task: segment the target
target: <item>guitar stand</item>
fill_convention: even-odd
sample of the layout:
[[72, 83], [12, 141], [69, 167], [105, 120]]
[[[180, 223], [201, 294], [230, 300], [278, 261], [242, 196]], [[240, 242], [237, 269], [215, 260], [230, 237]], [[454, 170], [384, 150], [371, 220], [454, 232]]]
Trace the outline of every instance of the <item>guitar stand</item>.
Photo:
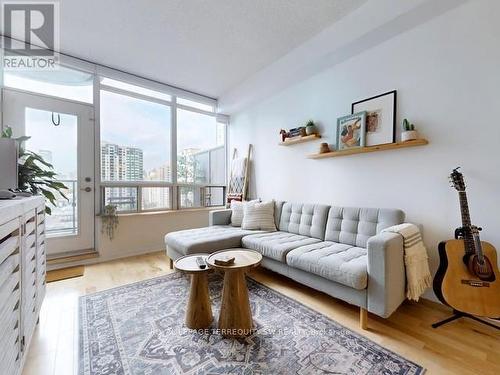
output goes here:
[[453, 314], [452, 316], [441, 321], [437, 322], [433, 324], [432, 325], [433, 328], [437, 328], [443, 325], [461, 318], [469, 318], [476, 321], [486, 325], [494, 328], [500, 330], [500, 326], [494, 324], [479, 318], [473, 315], [455, 310], [453, 310]]

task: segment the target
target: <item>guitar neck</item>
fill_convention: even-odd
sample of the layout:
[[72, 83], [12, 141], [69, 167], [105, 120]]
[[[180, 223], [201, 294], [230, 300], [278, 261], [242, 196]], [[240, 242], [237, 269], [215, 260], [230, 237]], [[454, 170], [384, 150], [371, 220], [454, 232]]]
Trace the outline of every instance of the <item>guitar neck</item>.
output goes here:
[[472, 226], [469, 212], [467, 196], [465, 191], [459, 191], [460, 208], [462, 220], [462, 226], [464, 230], [463, 234], [464, 238], [465, 246], [465, 250], [467, 254], [475, 254], [475, 243], [474, 238], [471, 231], [471, 226]]

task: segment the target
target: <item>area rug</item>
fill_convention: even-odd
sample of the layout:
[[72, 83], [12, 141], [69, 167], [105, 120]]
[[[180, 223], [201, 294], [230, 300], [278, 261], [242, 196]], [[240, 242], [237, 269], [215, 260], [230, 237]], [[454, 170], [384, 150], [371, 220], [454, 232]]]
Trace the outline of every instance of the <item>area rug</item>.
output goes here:
[[[386, 349], [317, 312], [251, 279], [247, 280], [256, 331], [245, 339], [224, 339], [216, 329], [216, 318], [212, 329], [196, 331], [187, 329], [184, 324], [185, 306], [189, 291], [189, 279], [180, 272], [81, 297], [80, 302], [80, 356], [79, 375], [139, 374], [143, 375], [204, 374], [349, 374], [419, 375], [424, 372], [423, 368]], [[221, 297], [222, 279], [217, 275], [211, 275], [209, 284], [214, 316], [218, 316]]]

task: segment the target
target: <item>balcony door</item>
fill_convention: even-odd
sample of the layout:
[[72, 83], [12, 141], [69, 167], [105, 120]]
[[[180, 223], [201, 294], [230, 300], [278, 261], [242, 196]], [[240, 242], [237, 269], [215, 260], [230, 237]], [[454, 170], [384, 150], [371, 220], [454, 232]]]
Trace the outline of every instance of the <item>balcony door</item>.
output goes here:
[[46, 226], [48, 254], [54, 257], [94, 249], [94, 244], [95, 190], [94, 133], [93, 106], [56, 98], [12, 90], [3, 89], [3, 125], [12, 127], [15, 137], [23, 135], [32, 137], [26, 142], [26, 149], [34, 152], [53, 165], [58, 180], [65, 184], [64, 193], [67, 199], [54, 192], [56, 199], [56, 206], [47, 203], [53, 213], [46, 218]]

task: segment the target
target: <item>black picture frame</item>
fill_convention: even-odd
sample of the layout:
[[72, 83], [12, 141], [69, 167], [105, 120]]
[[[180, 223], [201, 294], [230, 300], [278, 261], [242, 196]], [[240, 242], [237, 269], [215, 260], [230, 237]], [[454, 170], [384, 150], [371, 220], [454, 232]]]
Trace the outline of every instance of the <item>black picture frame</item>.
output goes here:
[[351, 114], [352, 114], [356, 113], [354, 109], [356, 105], [376, 99], [386, 96], [391, 95], [393, 95], [393, 114], [392, 139], [392, 143], [396, 143], [396, 126], [397, 104], [397, 90], [393, 90], [368, 98], [352, 103], [351, 108]]

